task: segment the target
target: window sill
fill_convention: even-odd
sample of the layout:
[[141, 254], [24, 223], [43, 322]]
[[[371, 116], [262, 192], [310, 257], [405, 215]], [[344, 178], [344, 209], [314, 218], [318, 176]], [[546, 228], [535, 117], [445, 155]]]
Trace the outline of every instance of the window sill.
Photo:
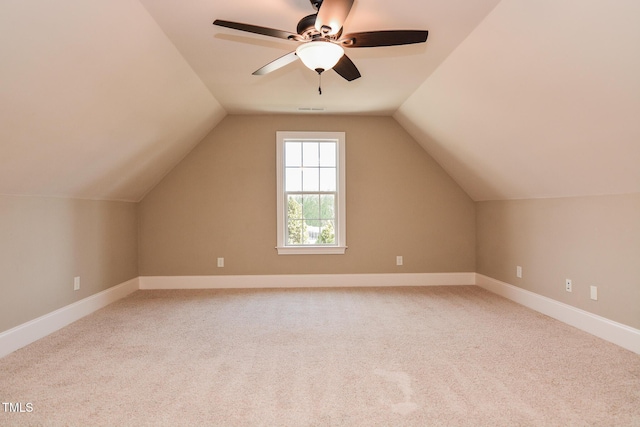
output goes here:
[[296, 247], [290, 246], [285, 247], [276, 247], [279, 255], [309, 255], [340, 254], [344, 254], [347, 248], [346, 246], [300, 246]]

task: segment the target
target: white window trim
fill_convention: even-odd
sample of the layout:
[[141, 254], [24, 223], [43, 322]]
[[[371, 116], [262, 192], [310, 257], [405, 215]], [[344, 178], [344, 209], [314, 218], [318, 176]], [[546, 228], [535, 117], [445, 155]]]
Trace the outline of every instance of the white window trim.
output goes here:
[[[346, 243], [346, 179], [345, 132], [290, 132], [278, 131], [276, 136], [277, 142], [277, 249], [279, 255], [312, 254], [344, 254], [347, 248]], [[335, 230], [336, 244], [331, 246], [325, 245], [313, 245], [295, 246], [287, 245], [285, 212], [284, 187], [284, 141], [293, 139], [299, 141], [307, 140], [318, 141], [326, 140], [337, 141], [338, 183], [338, 196], [336, 202], [336, 223]]]

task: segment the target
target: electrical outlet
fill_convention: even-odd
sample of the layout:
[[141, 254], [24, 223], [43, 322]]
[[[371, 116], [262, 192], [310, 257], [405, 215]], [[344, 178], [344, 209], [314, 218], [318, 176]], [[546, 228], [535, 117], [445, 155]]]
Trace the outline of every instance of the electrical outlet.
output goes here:
[[397, 256], [396, 259], [396, 265], [398, 266], [402, 266], [403, 264], [403, 256]]
[[224, 259], [223, 257], [219, 257], [218, 259], [217, 257], [217, 267], [221, 268], [224, 267]]
[[567, 292], [572, 292], [572, 280], [570, 279], [566, 279], [565, 282], [565, 288]]
[[517, 266], [516, 269], [516, 277], [518, 278], [522, 278], [522, 268], [521, 266]]
[[597, 286], [590, 286], [590, 298], [593, 300], [598, 300], [597, 290]]
[[81, 277], [77, 276], [75, 277], [74, 278], [74, 291], [76, 291], [80, 289], [80, 278]]

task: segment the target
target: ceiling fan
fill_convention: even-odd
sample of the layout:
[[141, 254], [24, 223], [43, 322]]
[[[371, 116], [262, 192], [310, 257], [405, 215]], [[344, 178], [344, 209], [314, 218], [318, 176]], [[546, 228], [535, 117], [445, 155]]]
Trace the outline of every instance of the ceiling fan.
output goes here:
[[256, 70], [252, 75], [264, 75], [280, 68], [300, 58], [306, 66], [320, 75], [328, 69], [333, 69], [347, 81], [352, 81], [362, 76], [355, 65], [344, 53], [344, 48], [357, 48], [404, 45], [425, 42], [429, 31], [405, 30], [391, 30], [350, 33], [343, 35], [343, 24], [352, 7], [354, 0], [310, 0], [311, 4], [318, 11], [301, 19], [298, 24], [296, 33], [247, 24], [221, 20], [214, 20], [214, 25], [257, 34], [289, 40], [301, 43], [296, 50], [285, 55]]

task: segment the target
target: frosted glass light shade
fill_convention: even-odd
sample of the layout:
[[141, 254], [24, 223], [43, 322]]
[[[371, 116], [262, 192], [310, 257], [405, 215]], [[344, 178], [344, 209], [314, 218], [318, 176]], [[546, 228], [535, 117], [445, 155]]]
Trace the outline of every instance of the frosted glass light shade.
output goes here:
[[342, 47], [334, 43], [323, 41], [314, 41], [302, 44], [296, 49], [296, 54], [309, 69], [316, 71], [320, 70], [323, 71], [333, 68], [344, 54], [344, 51]]

